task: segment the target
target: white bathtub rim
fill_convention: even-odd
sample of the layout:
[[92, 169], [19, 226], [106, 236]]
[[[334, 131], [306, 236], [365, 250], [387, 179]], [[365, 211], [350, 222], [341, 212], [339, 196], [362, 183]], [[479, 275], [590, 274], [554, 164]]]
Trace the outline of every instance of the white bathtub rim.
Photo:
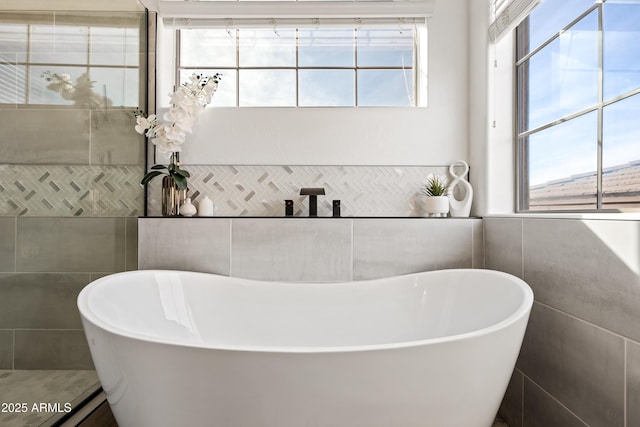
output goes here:
[[[432, 345], [482, 337], [506, 328], [522, 320], [527, 321], [534, 301], [534, 295], [532, 290], [526, 282], [516, 276], [501, 271], [485, 269], [470, 269], [447, 269], [405, 274], [396, 276], [358, 281], [340, 282], [288, 282], [262, 281], [207, 273], [178, 270], [138, 270], [115, 273], [96, 279], [83, 288], [77, 298], [77, 305], [83, 321], [87, 321], [99, 328], [123, 338], [164, 345], [211, 350], [228, 351], [285, 354], [342, 353], [391, 350]], [[147, 335], [115, 326], [101, 319], [90, 310], [88, 303], [88, 298], [92, 288], [98, 286], [103, 282], [121, 275], [129, 275], [159, 273], [189, 273], [224, 277], [226, 279], [245, 282], [260, 283], [269, 283], [269, 285], [298, 286], [307, 284], [318, 285], [340, 286], [359, 285], [387, 280], [399, 277], [407, 277], [447, 271], [445, 272], [481, 272], [508, 278], [523, 291], [524, 297], [517, 309], [504, 319], [490, 326], [469, 332], [441, 337], [382, 344], [342, 346], [275, 346], [218, 345], [163, 339], [157, 336]]]

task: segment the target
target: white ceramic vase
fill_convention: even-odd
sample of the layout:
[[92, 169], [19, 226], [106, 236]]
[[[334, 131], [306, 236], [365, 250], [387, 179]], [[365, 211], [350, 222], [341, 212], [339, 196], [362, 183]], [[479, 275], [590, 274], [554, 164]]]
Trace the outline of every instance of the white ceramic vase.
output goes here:
[[425, 200], [425, 211], [428, 217], [446, 217], [449, 211], [449, 198], [446, 196], [427, 196]]
[[188, 217], [194, 216], [197, 212], [197, 211], [196, 207], [192, 204], [191, 199], [192, 198], [186, 198], [184, 203], [180, 207], [179, 213], [183, 216]]
[[213, 216], [214, 208], [213, 203], [209, 197], [208, 196], [204, 196], [204, 197], [198, 204], [198, 216], [203, 216], [208, 217]]
[[[449, 171], [452, 176], [454, 176], [454, 180], [450, 183], [447, 194], [449, 200], [451, 217], [469, 217], [473, 196], [473, 189], [469, 182], [464, 178], [469, 171], [469, 167], [467, 163], [463, 161], [459, 161], [449, 166]], [[462, 167], [463, 171], [460, 175], [456, 174], [455, 167]], [[462, 194], [461, 199], [456, 199], [456, 194]]]

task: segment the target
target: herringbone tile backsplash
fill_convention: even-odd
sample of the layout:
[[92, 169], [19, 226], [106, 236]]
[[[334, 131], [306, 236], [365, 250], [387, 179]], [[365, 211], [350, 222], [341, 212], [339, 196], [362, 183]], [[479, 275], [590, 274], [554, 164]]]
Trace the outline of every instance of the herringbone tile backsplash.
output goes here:
[[0, 215], [41, 216], [76, 216], [109, 217], [139, 216], [144, 214], [144, 192], [139, 183], [143, 173], [141, 166], [94, 166], [72, 165], [0, 165]]
[[[447, 166], [277, 166], [269, 165], [247, 166], [211, 166], [184, 166], [192, 174], [189, 183], [189, 196], [196, 203], [206, 194], [215, 202], [215, 216], [284, 216], [284, 199], [294, 200], [294, 216], [308, 216], [308, 199], [299, 195], [301, 187], [325, 187], [326, 196], [318, 196], [318, 216], [332, 216], [332, 200], [341, 199], [342, 216], [424, 216], [420, 187], [429, 173], [447, 174]], [[141, 166], [27, 165], [0, 165], [0, 215], [41, 216], [85, 216], [100, 217], [144, 215], [143, 188], [139, 185], [142, 175]], [[155, 179], [148, 188], [148, 216], [160, 216], [160, 179]]]
[[[183, 166], [192, 174], [189, 183], [189, 195], [196, 204], [205, 194], [215, 203], [215, 216], [262, 216], [275, 217], [284, 215], [284, 199], [294, 200], [294, 216], [308, 216], [308, 196], [299, 196], [300, 187], [325, 187], [326, 196], [318, 196], [318, 216], [332, 216], [332, 200], [341, 199], [342, 216], [361, 216], [390, 217], [425, 216], [420, 188], [429, 173], [435, 173], [443, 176], [447, 175], [448, 166], [276, 166], [270, 165], [228, 166]], [[158, 216], [161, 212], [160, 203], [161, 185], [158, 178], [148, 188], [148, 216]]]

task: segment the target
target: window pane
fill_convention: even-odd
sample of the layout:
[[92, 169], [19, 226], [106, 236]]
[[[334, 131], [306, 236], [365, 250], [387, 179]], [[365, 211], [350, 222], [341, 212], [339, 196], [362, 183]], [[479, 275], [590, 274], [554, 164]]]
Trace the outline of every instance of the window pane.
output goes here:
[[352, 30], [304, 30], [300, 29], [298, 33], [299, 56], [298, 63], [300, 67], [313, 66], [354, 66], [355, 56], [354, 36], [355, 32]]
[[596, 209], [596, 200], [597, 184], [596, 180], [597, 160], [597, 114], [595, 111], [529, 136], [528, 151], [529, 210], [550, 209]]
[[528, 21], [530, 29], [527, 43], [518, 46], [518, 59], [523, 57], [571, 23], [575, 19], [595, 4], [595, 0], [544, 0], [535, 8], [529, 16]]
[[640, 1], [619, 3], [610, 1], [604, 4], [603, 19], [603, 27], [604, 31], [603, 38], [604, 45], [603, 49], [604, 61], [604, 97], [605, 101], [640, 87]]
[[526, 120], [529, 129], [557, 120], [569, 114], [575, 113], [596, 104], [598, 100], [598, 28], [597, 11], [594, 11], [529, 59], [529, 71], [528, 92], [519, 94], [524, 97], [528, 113]]
[[358, 70], [358, 106], [413, 106], [413, 75], [412, 70]]
[[139, 40], [139, 30], [135, 28], [92, 27], [90, 30], [91, 34], [90, 53], [90, 60], [92, 64], [117, 65], [138, 66], [140, 53]]
[[207, 30], [180, 30], [180, 66], [193, 67], [234, 67], [236, 64], [236, 31], [216, 30], [211, 29]]
[[411, 67], [413, 63], [413, 31], [409, 30], [388, 30], [357, 30], [357, 48], [358, 66], [394, 66]]
[[222, 78], [214, 95], [211, 106], [236, 106], [236, 96], [237, 74], [236, 70], [231, 70], [227, 69], [221, 70], [200, 69], [196, 70], [180, 70], [180, 82], [187, 82], [190, 76], [194, 73], [208, 75], [210, 76], [216, 74], [217, 72], [222, 74]]
[[355, 106], [355, 101], [354, 80], [355, 74], [354, 70], [299, 70], [299, 106]]
[[239, 106], [296, 106], [296, 101], [295, 70], [239, 70]]
[[608, 208], [615, 207], [621, 207], [629, 203], [640, 203], [640, 123], [637, 118], [640, 110], [640, 95], [636, 95], [605, 107], [603, 111], [603, 202]]
[[240, 66], [251, 67], [295, 66], [295, 30], [280, 29], [276, 30], [245, 30], [243, 29], [239, 31], [239, 40], [240, 46], [239, 50]]

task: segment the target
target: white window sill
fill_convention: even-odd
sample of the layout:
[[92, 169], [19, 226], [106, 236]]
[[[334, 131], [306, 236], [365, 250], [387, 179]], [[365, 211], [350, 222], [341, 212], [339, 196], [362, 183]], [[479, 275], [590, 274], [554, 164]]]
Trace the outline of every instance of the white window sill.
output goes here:
[[507, 214], [503, 213], [499, 214], [489, 214], [483, 215], [483, 218], [520, 218], [543, 219], [563, 219], [586, 220], [619, 220], [640, 221], [640, 212], [633, 212], [615, 213], [611, 212], [595, 213], [577, 213], [574, 212], [570, 213], [517, 213]]

